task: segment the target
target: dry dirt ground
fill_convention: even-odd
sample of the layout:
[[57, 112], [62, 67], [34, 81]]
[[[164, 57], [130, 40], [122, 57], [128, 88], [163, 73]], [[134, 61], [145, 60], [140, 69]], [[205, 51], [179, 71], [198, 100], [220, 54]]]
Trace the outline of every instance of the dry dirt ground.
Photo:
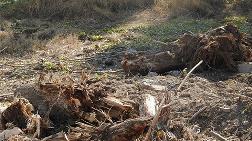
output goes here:
[[[38, 43], [32, 46], [33, 52], [25, 53], [21, 56], [17, 55], [0, 54], [0, 97], [4, 98], [7, 95], [12, 95], [16, 88], [24, 84], [33, 84], [38, 82], [39, 74], [46, 73], [53, 76], [63, 76], [68, 75], [75, 79], [79, 77], [82, 70], [92, 73], [90, 75], [104, 79], [110, 83], [106, 84], [112, 87], [117, 91], [113, 95], [118, 98], [123, 99], [130, 99], [140, 104], [140, 116], [146, 116], [143, 105], [146, 105], [146, 98], [155, 97], [153, 103], [159, 104], [162, 98], [164, 93], [171, 96], [170, 101], [176, 103], [170, 106], [169, 123], [166, 127], [158, 125], [157, 130], [163, 130], [174, 140], [252, 140], [252, 75], [248, 73], [244, 74], [223, 72], [218, 70], [193, 74], [187, 81], [180, 92], [174, 92], [184, 77], [183, 71], [177, 70], [169, 72], [164, 75], [159, 75], [152, 73], [146, 76], [127, 76], [122, 70], [120, 66], [120, 62], [125, 51], [129, 49], [122, 46], [108, 50], [103, 48], [105, 44], [118, 42], [140, 36], [132, 30], [127, 30], [126, 32], [108, 33], [102, 35], [104, 39], [93, 41], [82, 41], [78, 39], [80, 27], [85, 26], [85, 22], [79, 22], [69, 28], [67, 21], [63, 23], [43, 21], [39, 21], [33, 18], [34, 23], [38, 23], [41, 28], [44, 25], [48, 25], [47, 29], [31, 34], [37, 37], [45, 32], [49, 32], [55, 30], [55, 35], [48, 40], [41, 40], [33, 39]], [[121, 23], [121, 28], [131, 28], [135, 26], [140, 26], [148, 24], [155, 24], [167, 21], [165, 17], [160, 17], [148, 11], [136, 14]], [[10, 26], [13, 22], [5, 21]], [[95, 21], [91, 24], [95, 26]], [[6, 31], [0, 31], [1, 34]], [[71, 31], [78, 31], [73, 33]]]
[[[39, 73], [44, 71], [51, 72], [58, 72], [62, 73], [70, 71], [74, 73], [81, 72], [82, 69], [86, 69], [95, 73], [95, 71], [106, 70], [110, 69], [115, 70], [120, 69], [120, 61], [127, 48], [121, 47], [106, 51], [106, 45], [115, 42], [120, 42], [126, 38], [130, 38], [138, 35], [135, 33], [130, 31], [119, 33], [115, 32], [111, 33], [105, 33], [102, 36], [103, 40], [92, 41], [86, 40], [84, 42], [78, 39], [79, 33], [86, 29], [92, 29], [99, 27], [105, 28], [106, 25], [98, 23], [93, 19], [87, 19], [92, 22], [87, 24], [86, 20], [82, 21], [75, 21], [69, 24], [69, 21], [57, 22], [42, 21], [37, 19], [24, 19], [15, 21], [2, 20], [2, 25], [6, 26], [7, 30], [6, 32], [18, 32], [27, 28], [40, 27], [38, 33], [30, 33], [28, 36], [35, 36], [34, 42], [32, 45], [28, 44], [24, 48], [29, 48], [27, 52], [22, 52], [22, 45], [20, 50], [16, 50], [12, 53], [12, 47], [18, 46], [23, 43], [26, 44], [27, 40], [32, 40], [29, 37], [13, 45], [10, 42], [10, 46], [5, 49], [6, 45], [1, 49], [1, 53], [7, 50], [7, 54], [1, 54], [1, 92], [7, 94], [12, 93], [14, 88], [19, 85], [35, 81]], [[124, 21], [120, 22], [120, 29], [129, 29], [143, 25], [146, 25], [155, 23], [165, 21], [165, 17], [157, 17], [152, 12], [147, 10], [148, 11], [142, 11], [133, 15]], [[49, 40], [37, 40], [39, 35], [49, 36]], [[59, 65], [65, 69], [65, 71], [59, 71], [56, 65]], [[1, 31], [0, 34], [4, 37], [5, 31]], [[13, 31], [13, 28], [17, 28], [18, 31]], [[22, 34], [21, 32], [21, 36], [27, 36]], [[96, 36], [100, 36], [99, 32]], [[34, 50], [34, 52], [30, 52], [30, 50]], [[46, 25], [46, 28], [42, 27]], [[51, 34], [51, 32], [56, 32]], [[73, 24], [75, 25], [68, 25]]]

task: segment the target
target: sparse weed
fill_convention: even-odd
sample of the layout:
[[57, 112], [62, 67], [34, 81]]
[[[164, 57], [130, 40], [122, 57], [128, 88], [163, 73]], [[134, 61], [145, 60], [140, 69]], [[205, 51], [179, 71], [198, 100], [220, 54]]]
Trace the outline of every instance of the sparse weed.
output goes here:
[[43, 64], [44, 69], [47, 70], [56, 70], [57, 69], [57, 65], [52, 62], [48, 61], [45, 61]]
[[71, 70], [67, 65], [62, 63], [63, 62], [56, 63], [49, 61], [44, 61], [42, 65], [43, 70], [48, 71], [59, 71], [67, 73], [69, 73]]
[[225, 22], [231, 22], [235, 24], [239, 25], [247, 23], [247, 17], [243, 16], [230, 16], [225, 18]]
[[252, 31], [252, 28], [249, 22], [248, 21], [248, 17], [244, 16], [231, 16], [227, 17], [223, 20], [227, 23], [232, 23], [238, 26], [241, 31], [246, 33], [250, 33], [251, 35]]
[[105, 38], [101, 35], [92, 35], [91, 37], [90, 35], [90, 40], [93, 41], [99, 41], [104, 39]]
[[78, 33], [78, 39], [80, 40], [84, 40], [82, 41], [86, 40], [88, 35], [87, 36], [86, 32], [83, 31]]

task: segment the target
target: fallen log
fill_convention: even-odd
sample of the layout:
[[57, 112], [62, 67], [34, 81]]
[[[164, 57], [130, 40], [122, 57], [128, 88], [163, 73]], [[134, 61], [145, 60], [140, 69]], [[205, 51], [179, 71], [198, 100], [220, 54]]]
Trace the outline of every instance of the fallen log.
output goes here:
[[135, 53], [134, 57], [126, 53], [121, 63], [123, 68], [126, 73], [131, 74], [135, 74], [139, 73], [145, 76], [149, 72], [153, 72], [162, 73], [170, 71], [176, 69], [182, 69], [185, 67], [191, 68], [197, 64], [201, 60], [205, 61], [197, 70], [206, 70], [214, 68], [217, 69], [224, 69], [230, 71], [237, 71], [238, 62], [248, 62], [252, 61], [252, 39], [240, 32], [237, 27], [231, 24], [229, 24], [209, 31], [203, 34], [185, 34], [175, 41], [171, 43], [167, 44], [167, 50], [171, 48], [178, 48], [171, 52], [168, 51], [162, 52], [152, 55], [144, 55]]
[[[154, 55], [146, 56], [141, 56], [133, 60], [130, 59], [126, 53], [126, 55], [121, 63], [123, 68], [126, 73], [136, 73], [147, 74], [151, 71], [161, 73], [165, 72], [166, 70], [175, 69], [179, 66], [179, 62], [175, 59], [175, 55], [172, 53], [168, 51], [166, 52], [162, 52]], [[168, 60], [170, 61], [167, 61]]]

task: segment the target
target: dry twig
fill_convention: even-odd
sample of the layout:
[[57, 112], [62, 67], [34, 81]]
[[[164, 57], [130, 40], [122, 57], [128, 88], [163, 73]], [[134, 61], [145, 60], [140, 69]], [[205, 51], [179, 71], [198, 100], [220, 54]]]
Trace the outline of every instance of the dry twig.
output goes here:
[[70, 141], [69, 140], [66, 134], [66, 133], [62, 133], [64, 134], [64, 139], [65, 137], [66, 141]]
[[168, 108], [172, 105], [176, 103], [177, 102], [168, 103], [170, 104], [165, 105], [166, 98], [163, 98], [163, 99], [160, 104], [158, 111], [154, 118], [148, 131], [144, 140], [144, 141], [148, 141], [152, 131], [156, 124], [157, 124], [161, 114], [163, 110], [164, 109]]
[[196, 118], [199, 114], [206, 110], [207, 106], [205, 106], [203, 107], [192, 116], [188, 121], [190, 122]]
[[57, 138], [55, 137], [63, 136], [64, 133], [62, 132], [60, 132], [49, 136], [42, 139], [41, 141], [46, 141], [50, 139]]
[[219, 134], [213, 131], [208, 132], [210, 133], [210, 135], [221, 141], [227, 141], [227, 139]]
[[41, 119], [40, 115], [36, 114], [35, 116], [34, 114], [34, 121], [35, 119], [34, 123], [35, 121], [36, 131], [33, 136], [35, 138], [36, 137], [40, 137], [41, 130], [40, 132], [41, 124]]
[[1, 53], [9, 47], [6, 47], [1, 50], [0, 49], [0, 53]]
[[182, 81], [177, 90], [178, 91], [180, 91], [182, 87], [192, 72], [199, 66], [203, 63], [203, 61], [202, 59], [199, 63], [194, 66], [186, 76]]

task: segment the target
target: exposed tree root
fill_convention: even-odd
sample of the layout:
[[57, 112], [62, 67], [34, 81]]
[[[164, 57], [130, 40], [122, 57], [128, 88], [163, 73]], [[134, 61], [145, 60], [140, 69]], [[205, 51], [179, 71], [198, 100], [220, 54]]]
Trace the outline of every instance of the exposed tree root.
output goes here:
[[181, 69], [184, 67], [188, 67], [190, 68], [198, 63], [200, 60], [204, 61], [203, 65], [198, 69], [205, 70], [210, 68], [221, 69], [225, 69], [229, 71], [237, 71], [237, 62], [248, 62], [252, 61], [252, 45], [251, 47], [252, 40], [239, 31], [237, 27], [233, 25], [229, 24], [209, 31], [203, 34], [186, 34], [181, 37], [176, 41], [172, 43], [168, 44], [167, 49], [171, 48], [171, 45], [175, 46], [179, 49], [174, 52], [161, 52], [157, 54], [153, 55], [136, 55], [133, 57], [126, 54], [122, 62], [122, 67], [126, 73], [134, 73], [146, 74], [151, 71], [161, 73], [169, 71], [175, 69]]

